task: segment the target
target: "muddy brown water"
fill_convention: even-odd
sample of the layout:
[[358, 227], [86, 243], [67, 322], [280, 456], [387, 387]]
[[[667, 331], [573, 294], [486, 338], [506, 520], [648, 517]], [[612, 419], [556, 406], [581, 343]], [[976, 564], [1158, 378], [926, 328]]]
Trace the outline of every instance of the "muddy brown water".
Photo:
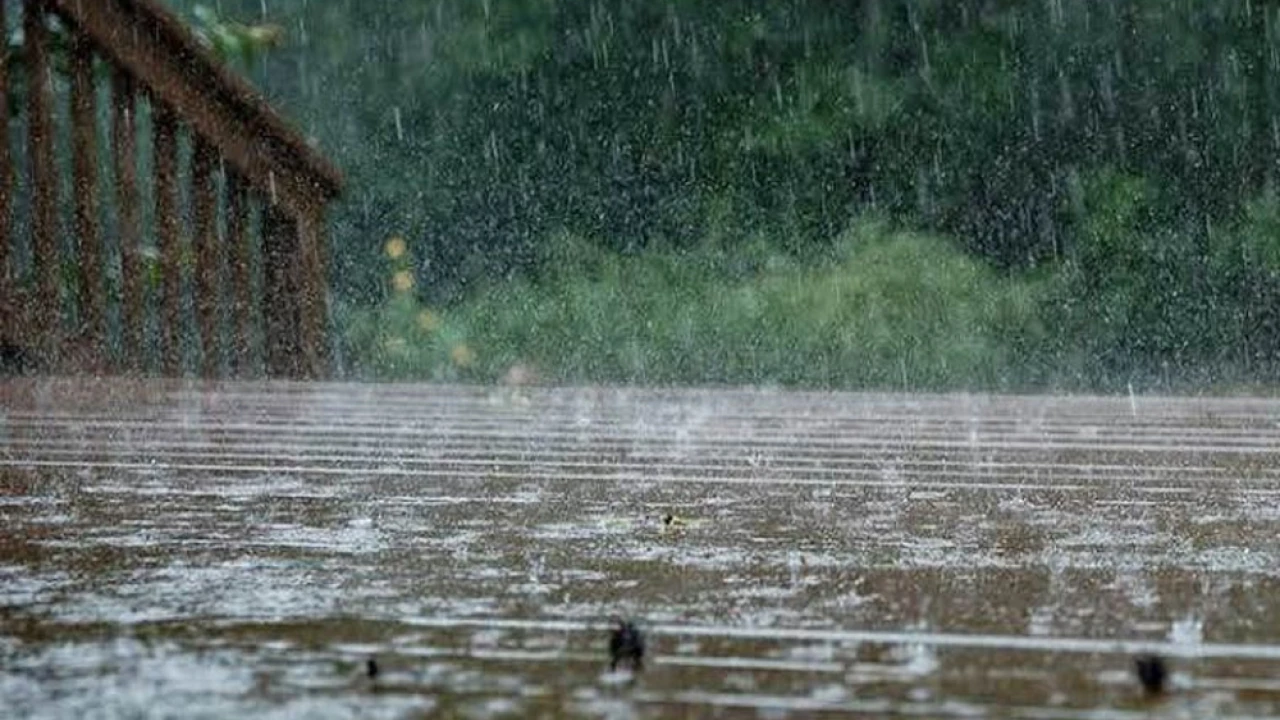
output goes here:
[[[449, 386], [0, 380], [0, 715], [16, 717], [766, 717], [859, 716], [1080, 718], [1280, 716], [1280, 400], [948, 396], [610, 389], [499, 390]], [[606, 621], [612, 613], [635, 617], [649, 637], [648, 667], [637, 677], [606, 672]], [[1167, 697], [1147, 701], [1132, 678], [1132, 656], [1150, 650], [1169, 656], [1173, 673]], [[381, 663], [375, 684], [362, 677], [369, 656]]]

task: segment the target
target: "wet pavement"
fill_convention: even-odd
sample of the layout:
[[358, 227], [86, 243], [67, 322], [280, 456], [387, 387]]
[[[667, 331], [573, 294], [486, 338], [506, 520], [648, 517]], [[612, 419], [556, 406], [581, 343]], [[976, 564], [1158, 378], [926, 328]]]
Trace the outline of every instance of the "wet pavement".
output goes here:
[[[1280, 400], [823, 394], [733, 390], [509, 389], [388, 385], [50, 381], [0, 380], [0, 713], [18, 717], [762, 717], [865, 716], [1051, 718], [1280, 717]], [[608, 673], [608, 620], [614, 614], [636, 618], [648, 640], [643, 674]], [[1132, 657], [1150, 650], [1169, 657], [1172, 674], [1168, 696], [1148, 700], [1133, 677]], [[380, 664], [375, 682], [364, 675], [370, 656]]]

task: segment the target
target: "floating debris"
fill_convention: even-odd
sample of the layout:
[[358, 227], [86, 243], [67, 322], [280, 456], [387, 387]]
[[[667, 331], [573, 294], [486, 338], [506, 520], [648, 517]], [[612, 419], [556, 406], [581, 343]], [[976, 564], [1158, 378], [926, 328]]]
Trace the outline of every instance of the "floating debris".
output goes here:
[[688, 528], [695, 524], [695, 521], [670, 513], [661, 516], [662, 532], [674, 532], [683, 530]]
[[1143, 655], [1135, 658], [1135, 667], [1137, 676], [1147, 695], [1152, 696], [1160, 695], [1164, 692], [1168, 671], [1164, 660], [1157, 655]]
[[643, 658], [645, 651], [645, 643], [643, 635], [633, 622], [614, 617], [615, 627], [611, 633], [609, 647], [611, 661], [610, 666], [610, 671], [616, 671], [620, 664], [626, 664], [635, 674], [643, 669]]

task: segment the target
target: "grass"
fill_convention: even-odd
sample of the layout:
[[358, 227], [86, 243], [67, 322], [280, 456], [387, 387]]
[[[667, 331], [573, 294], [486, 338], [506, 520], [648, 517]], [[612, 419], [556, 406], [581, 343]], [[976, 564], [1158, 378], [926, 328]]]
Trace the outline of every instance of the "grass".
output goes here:
[[1036, 287], [1027, 281], [1004, 278], [939, 237], [891, 230], [879, 222], [863, 221], [842, 235], [829, 256], [805, 264], [769, 251], [762, 241], [730, 254], [714, 244], [684, 251], [662, 250], [619, 256], [573, 235], [560, 235], [547, 244], [542, 274], [488, 287], [444, 312], [420, 307], [410, 291], [393, 292], [380, 308], [348, 312], [346, 339], [361, 375], [386, 378], [497, 380], [514, 365], [533, 366], [545, 380], [568, 383], [741, 384], [836, 388], [890, 388], [920, 390], [1008, 387], [1020, 383], [1020, 348], [1033, 346], [1042, 331], [1037, 320]]

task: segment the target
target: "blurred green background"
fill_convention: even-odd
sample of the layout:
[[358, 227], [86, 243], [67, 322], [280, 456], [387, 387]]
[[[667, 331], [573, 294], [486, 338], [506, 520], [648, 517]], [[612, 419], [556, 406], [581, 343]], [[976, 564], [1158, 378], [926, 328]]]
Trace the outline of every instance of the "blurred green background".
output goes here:
[[335, 316], [342, 370], [353, 377], [497, 380], [516, 372], [563, 382], [744, 383], [815, 387], [907, 389], [1217, 390], [1274, 387], [1280, 375], [1280, 209], [1275, 192], [1280, 144], [1280, 2], [1203, 0], [1042, 0], [754, 0], [427, 0], [170, 0], [193, 23], [218, 18], [282, 31], [266, 52], [231, 52], [232, 60], [348, 174], [348, 192], [331, 214]]

